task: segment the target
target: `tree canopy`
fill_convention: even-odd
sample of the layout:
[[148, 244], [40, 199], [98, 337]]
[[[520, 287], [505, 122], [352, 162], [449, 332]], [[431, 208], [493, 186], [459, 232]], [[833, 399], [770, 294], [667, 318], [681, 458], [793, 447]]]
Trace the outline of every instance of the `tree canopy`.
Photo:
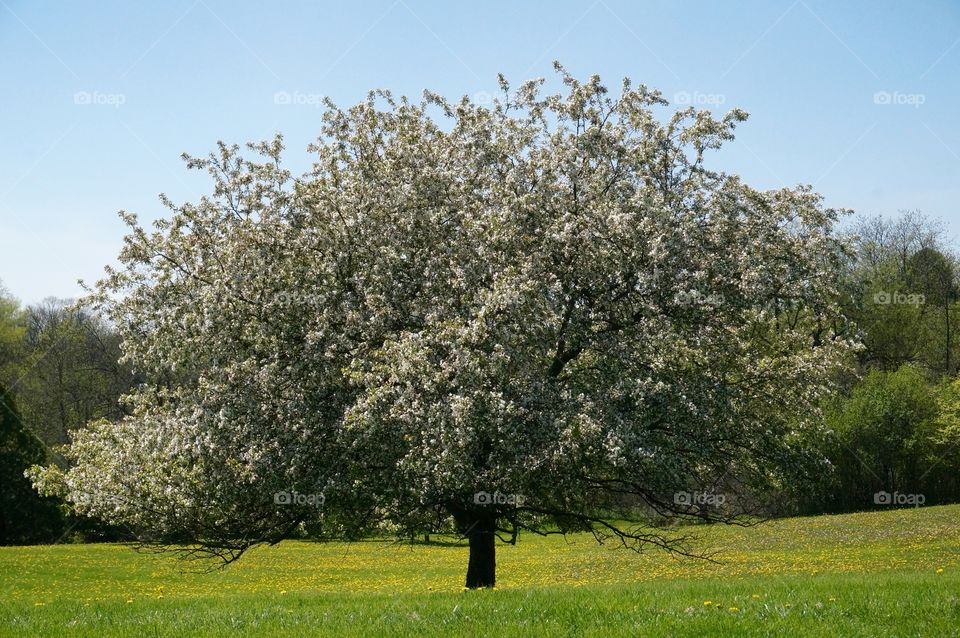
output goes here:
[[[746, 495], [778, 484], [815, 459], [798, 442], [798, 433], [817, 425], [818, 406], [853, 344], [840, 335], [839, 274], [845, 248], [832, 231], [838, 215], [807, 187], [761, 191], [705, 166], [705, 154], [729, 140], [747, 114], [735, 109], [721, 118], [690, 108], [670, 113], [659, 92], [626, 81], [614, 97], [596, 76], [581, 83], [558, 66], [566, 91], [546, 95], [541, 79], [513, 88], [501, 77], [502, 96], [487, 106], [426, 93], [419, 103], [380, 90], [347, 110], [328, 102], [310, 171], [296, 179], [281, 164], [281, 138], [240, 148], [223, 144], [207, 158], [185, 157], [189, 167], [210, 172], [213, 192], [195, 203], [168, 204], [172, 214], [149, 231], [125, 213], [130, 230], [119, 262], [91, 297], [120, 330], [125, 361], [152, 379], [130, 395], [131, 415], [78, 430], [66, 452], [73, 465], [32, 472], [42, 489], [61, 494], [80, 511], [135, 529], [144, 542], [195, 547], [231, 560], [256, 543], [277, 541], [299, 528], [324, 538], [353, 537], [373, 531], [409, 536], [450, 526], [471, 540], [468, 587], [494, 584], [494, 536], [591, 530], [637, 549], [652, 545], [685, 551], [670, 533], [611, 521], [681, 516], [733, 522], [750, 508]], [[680, 494], [727, 494], [722, 507]]]

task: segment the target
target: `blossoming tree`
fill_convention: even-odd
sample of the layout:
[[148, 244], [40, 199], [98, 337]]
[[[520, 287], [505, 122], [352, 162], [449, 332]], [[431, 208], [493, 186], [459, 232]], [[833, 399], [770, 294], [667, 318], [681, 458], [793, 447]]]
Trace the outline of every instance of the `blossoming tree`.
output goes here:
[[452, 529], [469, 540], [468, 588], [494, 585], [496, 538], [514, 542], [520, 529], [544, 534], [588, 530], [637, 550], [654, 545], [684, 553], [682, 540], [645, 523], [675, 516], [739, 522], [748, 502], [739, 495], [761, 493], [792, 475], [806, 457], [796, 435], [815, 423], [817, 402], [850, 344], [837, 336], [836, 276], [842, 248], [831, 231], [837, 215], [806, 187], [762, 192], [704, 166], [705, 153], [727, 141], [746, 114], [736, 109], [719, 119], [691, 108], [670, 114], [660, 93], [626, 81], [616, 97], [595, 77], [579, 82], [558, 66], [566, 90], [546, 95], [539, 80], [512, 89], [501, 77], [502, 96], [490, 106], [428, 94], [418, 103], [379, 92], [346, 111], [328, 102], [311, 172], [297, 178], [281, 166], [281, 139], [185, 160], [213, 176], [212, 194], [191, 205], [166, 202], [173, 214], [147, 231], [132, 216], [120, 262], [91, 293], [124, 334], [124, 357], [153, 380], [129, 396], [131, 416], [117, 422], [98, 422], [75, 434], [67, 450], [69, 469], [33, 468], [38, 488], [61, 494], [80, 511], [132, 529], [147, 543], [235, 559], [248, 548], [304, 530], [324, 539], [390, 532], [402, 536]]

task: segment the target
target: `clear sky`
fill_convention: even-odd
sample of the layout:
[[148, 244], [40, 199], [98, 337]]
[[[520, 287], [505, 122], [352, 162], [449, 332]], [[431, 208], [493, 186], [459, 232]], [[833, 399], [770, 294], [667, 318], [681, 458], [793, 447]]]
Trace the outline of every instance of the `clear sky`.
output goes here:
[[25, 303], [80, 294], [76, 279], [95, 280], [118, 253], [124, 229], [115, 212], [129, 209], [148, 221], [164, 213], [156, 196], [163, 191], [178, 201], [194, 199], [208, 187], [201, 174], [184, 170], [180, 153], [204, 154], [220, 139], [240, 143], [285, 134], [288, 164], [299, 171], [309, 164], [305, 148], [319, 133], [319, 95], [345, 105], [359, 101], [371, 87], [417, 96], [426, 87], [452, 97], [495, 92], [498, 71], [513, 81], [552, 75], [551, 62], [557, 58], [578, 77], [598, 73], [615, 88], [624, 75], [658, 89], [671, 101], [690, 102], [721, 112], [739, 106], [752, 114], [733, 143], [713, 157], [712, 167], [741, 174], [757, 188], [808, 183], [826, 196], [829, 205], [871, 214], [894, 214], [901, 209], [918, 209], [944, 220], [955, 236], [960, 227], [960, 1], [734, 1], [440, 2], [397, 0], [334, 3], [287, 0], [260, 3], [218, 0], [51, 2], [0, 0], [0, 281]]

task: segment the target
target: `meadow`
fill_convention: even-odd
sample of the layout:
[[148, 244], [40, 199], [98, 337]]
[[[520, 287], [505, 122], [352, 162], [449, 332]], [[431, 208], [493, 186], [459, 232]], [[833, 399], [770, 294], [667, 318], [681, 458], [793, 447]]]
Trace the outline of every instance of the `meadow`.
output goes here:
[[498, 586], [495, 590], [462, 591], [467, 549], [458, 544], [314, 543], [293, 541], [256, 549], [228, 568], [204, 574], [167, 556], [139, 553], [119, 544], [0, 547], [0, 636], [390, 636], [671, 636], [682, 635], [793, 636], [960, 636], [960, 505], [778, 520], [747, 528], [714, 525], [696, 527], [698, 549], [715, 553], [719, 564], [652, 551], [639, 555], [608, 545], [598, 545], [591, 535], [549, 537], [521, 536], [518, 546], [498, 546]]

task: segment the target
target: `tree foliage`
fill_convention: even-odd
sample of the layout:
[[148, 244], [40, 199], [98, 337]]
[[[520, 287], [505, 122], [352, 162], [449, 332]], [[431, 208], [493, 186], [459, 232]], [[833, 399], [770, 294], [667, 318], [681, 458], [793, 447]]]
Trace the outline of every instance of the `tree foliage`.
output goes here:
[[24, 312], [23, 354], [17, 384], [20, 405], [25, 420], [45, 443], [52, 447], [67, 442], [69, 432], [85, 427], [89, 422], [102, 418], [119, 419], [125, 412], [118, 399], [130, 390], [140, 379], [128, 366], [120, 364], [120, 336], [109, 323], [90, 309], [66, 300], [50, 298], [40, 304], [29, 306]]
[[907, 211], [894, 220], [877, 217], [861, 219], [853, 228], [853, 251], [846, 268], [843, 312], [859, 329], [864, 347], [859, 356], [862, 369], [879, 368], [892, 372], [905, 364], [920, 365], [934, 375], [954, 375], [957, 348], [953, 325], [958, 297], [956, 260], [946, 245], [943, 229], [939, 224], [915, 212]]
[[878, 505], [874, 495], [880, 492], [921, 495], [924, 504], [954, 502], [960, 495], [960, 483], [956, 476], [956, 413], [959, 392], [956, 382], [933, 384], [922, 369], [913, 365], [905, 365], [892, 372], [873, 370], [854, 388], [848, 397], [838, 396], [833, 398], [827, 411], [827, 422], [832, 434], [823, 449], [830, 459], [834, 471], [826, 475], [818, 491], [809, 495], [821, 511], [846, 511], [866, 509]]
[[0, 381], [9, 384], [17, 380], [17, 371], [23, 358], [23, 346], [25, 331], [25, 323], [23, 313], [17, 300], [11, 296], [0, 281]]
[[[189, 167], [209, 171], [214, 191], [196, 203], [179, 205], [150, 232], [125, 213], [130, 229], [118, 268], [101, 282], [93, 299], [122, 331], [124, 360], [155, 380], [131, 395], [132, 415], [78, 431], [66, 453], [73, 465], [66, 472], [35, 470], [41, 488], [62, 494], [79, 510], [135, 529], [146, 543], [187, 543], [231, 560], [255, 543], [277, 541], [306, 524], [324, 538], [390, 531], [405, 537], [449, 524], [471, 539], [470, 586], [492, 584], [493, 535], [522, 529], [542, 533], [589, 529], [637, 549], [652, 544], [685, 551], [667, 532], [610, 523], [611, 515], [635, 522], [650, 513], [736, 522], [745, 508], [735, 494], [769, 488], [809, 459], [796, 434], [817, 424], [817, 409], [851, 343], [839, 337], [838, 274], [845, 249], [832, 232], [838, 214], [807, 187], [762, 192], [704, 165], [705, 153], [724, 144], [747, 115], [736, 109], [719, 119], [691, 108], [671, 114], [659, 92], [625, 82], [616, 97], [595, 77], [581, 83], [558, 67], [566, 92], [545, 95], [540, 79], [513, 89], [501, 78], [503, 95], [490, 107], [427, 93], [419, 103], [378, 91], [346, 111], [328, 102], [311, 172], [295, 179], [281, 164], [281, 139], [249, 146], [251, 154], [223, 144], [207, 158], [186, 158]], [[675, 495], [722, 490], [733, 494], [723, 509], [685, 501]], [[276, 494], [323, 495], [311, 503], [279, 502]]]
[[0, 545], [29, 543], [52, 539], [62, 527], [62, 517], [53, 499], [40, 497], [32, 488], [30, 482], [24, 475], [25, 470], [33, 465], [43, 463], [47, 460], [43, 444], [25, 428], [11, 396], [4, 388], [0, 385]]

